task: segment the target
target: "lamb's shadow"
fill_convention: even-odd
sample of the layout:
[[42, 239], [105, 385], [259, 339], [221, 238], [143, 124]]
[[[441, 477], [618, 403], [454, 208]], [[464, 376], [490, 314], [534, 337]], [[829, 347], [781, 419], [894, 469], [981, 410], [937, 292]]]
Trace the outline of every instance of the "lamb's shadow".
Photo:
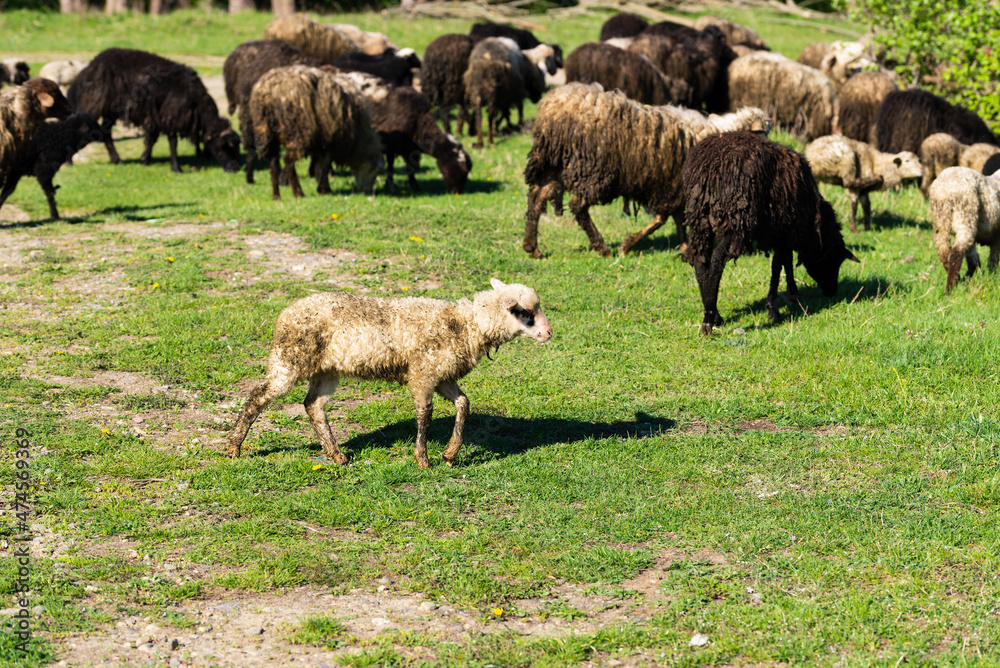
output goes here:
[[469, 178], [465, 185], [464, 194], [468, 194], [483, 193], [487, 194], [495, 192], [500, 189], [500, 184], [496, 182], [490, 181], [483, 179], [477, 179]]
[[[875, 210], [874, 205], [871, 220], [873, 231], [901, 228], [906, 229], [916, 229], [926, 231], [932, 231], [932, 223], [925, 221], [920, 221], [907, 217], [902, 216], [890, 209]], [[863, 226], [859, 218], [858, 222], [859, 228], [864, 234]]]
[[147, 214], [143, 215], [138, 212], [153, 211], [160, 212], [167, 209], [177, 209], [196, 206], [196, 202], [170, 202], [172, 203], [151, 204], [146, 206], [130, 205], [120, 205], [99, 209], [85, 217], [74, 222], [103, 222], [108, 215], [117, 215], [128, 221], [137, 222], [146, 222], [151, 217]]
[[[775, 323], [766, 321], [759, 326], [760, 330], [787, 324], [789, 317], [798, 318], [813, 315], [844, 301], [851, 303], [876, 299], [896, 284], [886, 277], [877, 275], [870, 275], [864, 280], [842, 279], [839, 283], [838, 293], [832, 297], [826, 297], [818, 287], [803, 284], [798, 280], [800, 304], [788, 299], [786, 291], [779, 291], [779, 321]], [[730, 312], [728, 320], [733, 320], [757, 313], [766, 313], [766, 284], [762, 284], [761, 289], [765, 296]]]
[[[608, 423], [597, 423], [557, 418], [515, 418], [471, 413], [466, 422], [463, 447], [457, 461], [464, 465], [478, 464], [522, 453], [534, 448], [560, 443], [575, 443], [591, 438], [596, 439], [614, 437], [633, 439], [645, 439], [676, 428], [676, 420], [654, 416], [641, 411], [636, 413], [634, 420]], [[409, 418], [355, 436], [338, 445], [349, 457], [366, 448], [391, 448], [395, 442], [413, 442], [416, 432], [415, 419]], [[454, 422], [453, 414], [433, 418], [427, 435], [431, 450], [444, 445], [450, 437]], [[255, 456], [265, 456], [278, 452], [302, 449], [278, 446], [255, 452]], [[318, 453], [322, 450], [316, 441], [305, 446], [308, 450]]]

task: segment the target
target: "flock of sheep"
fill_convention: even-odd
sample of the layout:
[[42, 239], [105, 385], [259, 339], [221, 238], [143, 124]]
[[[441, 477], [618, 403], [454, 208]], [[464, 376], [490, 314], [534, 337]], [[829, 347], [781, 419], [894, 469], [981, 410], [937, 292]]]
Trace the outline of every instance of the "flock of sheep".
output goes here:
[[[273, 199], [280, 199], [280, 184], [303, 196], [295, 161], [310, 158], [309, 174], [326, 194], [333, 164], [351, 168], [357, 190], [371, 194], [377, 173], [386, 168], [386, 188], [392, 188], [392, 163], [402, 156], [413, 188], [421, 154], [434, 157], [448, 192], [463, 192], [473, 161], [451, 132], [450, 111], [457, 106], [457, 124], [484, 145], [482, 109], [486, 107], [486, 141], [494, 142], [501, 123], [521, 125], [524, 101], [540, 102], [524, 173], [528, 191], [523, 249], [538, 258], [538, 222], [550, 202], [559, 216], [568, 190], [572, 215], [600, 255], [612, 253], [588, 211], [622, 197], [626, 212], [645, 208], [655, 219], [622, 241], [623, 254], [673, 217], [686, 259], [693, 265], [703, 302], [705, 335], [723, 323], [716, 305], [724, 263], [756, 249], [774, 253], [766, 304], [770, 320], [778, 321], [777, 290], [784, 269], [790, 299], [797, 299], [792, 252], [826, 295], [836, 294], [841, 263], [858, 260], [846, 247], [835, 213], [818, 189], [817, 180], [842, 186], [848, 194], [850, 230], [855, 233], [858, 203], [866, 231], [871, 228], [870, 192], [918, 178], [932, 211], [935, 246], [952, 290], [965, 258], [970, 276], [980, 266], [976, 245], [990, 245], [989, 269], [1000, 261], [1000, 174], [1000, 141], [979, 117], [923, 90], [902, 88], [869, 43], [813, 44], [795, 61], [770, 51], [756, 32], [718, 17], [703, 17], [692, 27], [621, 13], [605, 22], [598, 41], [584, 44], [567, 54], [522, 29], [489, 23], [433, 40], [422, 59], [383, 36], [346, 25], [324, 25], [300, 15], [276, 18], [260, 40], [242, 43], [224, 61], [228, 113], [240, 116], [237, 135], [193, 69], [145, 51], [108, 48], [88, 63], [62, 62], [42, 68], [47, 78], [30, 79], [24, 62], [4, 61], [0, 79], [14, 85], [0, 94], [0, 206], [24, 175], [35, 175], [47, 196], [51, 217], [58, 218], [51, 177], [78, 149], [93, 141], [103, 142], [113, 163], [119, 162], [110, 130], [119, 119], [145, 131], [144, 165], [159, 135], [168, 137], [172, 170], [179, 172], [177, 138], [184, 137], [232, 172], [245, 162], [247, 183], [252, 183], [258, 157], [269, 165]], [[386, 300], [342, 295], [317, 295], [294, 303], [279, 316], [266, 378], [248, 400], [229, 439], [231, 456], [237, 456], [248, 429], [266, 404], [308, 377], [307, 413], [327, 455], [342, 464], [346, 459], [333, 440], [322, 409], [341, 376], [391, 380], [409, 385], [418, 411], [416, 458], [426, 468], [426, 433], [434, 391], [456, 403], [456, 427], [443, 457], [450, 463], [459, 449], [468, 401], [456, 383], [491, 349], [522, 334], [544, 343], [553, 335], [533, 289], [494, 281], [493, 289], [457, 303], [425, 299]], [[809, 142], [803, 156], [766, 138], [772, 124], [785, 126]]]

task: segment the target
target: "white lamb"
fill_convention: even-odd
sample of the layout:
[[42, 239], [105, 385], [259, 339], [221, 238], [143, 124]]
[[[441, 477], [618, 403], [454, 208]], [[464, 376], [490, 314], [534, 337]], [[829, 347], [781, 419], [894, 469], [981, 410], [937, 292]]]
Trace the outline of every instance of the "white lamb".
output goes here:
[[[967, 261], [967, 276], [971, 277], [980, 265], [976, 245], [986, 245], [990, 247], [988, 269], [994, 272], [1000, 259], [1000, 172], [988, 177], [970, 168], [957, 166], [945, 169], [931, 185], [928, 193], [931, 206], [934, 244], [939, 258], [947, 273], [946, 292], [950, 292], [957, 282], [963, 258]], [[954, 244], [950, 241], [954, 234]]]
[[311, 380], [304, 406], [326, 455], [341, 465], [349, 460], [335, 442], [323, 408], [343, 376], [371, 380], [388, 380], [409, 386], [416, 407], [417, 435], [414, 453], [419, 468], [431, 466], [426, 451], [427, 433], [431, 418], [434, 391], [456, 404], [456, 419], [453, 433], [443, 453], [444, 462], [452, 464], [462, 443], [464, 426], [470, 403], [457, 384], [487, 352], [523, 334], [544, 344], [552, 337], [552, 329], [541, 310], [537, 293], [527, 286], [491, 279], [492, 290], [477, 293], [472, 301], [465, 299], [455, 302], [424, 298], [381, 299], [342, 293], [319, 293], [295, 301], [279, 314], [264, 381], [250, 394], [229, 437], [229, 456], [238, 457], [248, 430], [268, 402], [290, 391], [301, 379]]

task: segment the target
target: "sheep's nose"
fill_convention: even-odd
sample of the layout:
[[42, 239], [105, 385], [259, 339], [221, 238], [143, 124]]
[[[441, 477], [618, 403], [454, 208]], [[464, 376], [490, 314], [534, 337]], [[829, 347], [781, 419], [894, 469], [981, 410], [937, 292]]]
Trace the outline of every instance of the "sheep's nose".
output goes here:
[[534, 338], [543, 344], [549, 341], [553, 334], [552, 328], [544, 314], [541, 311], [537, 311], [535, 318], [535, 328]]

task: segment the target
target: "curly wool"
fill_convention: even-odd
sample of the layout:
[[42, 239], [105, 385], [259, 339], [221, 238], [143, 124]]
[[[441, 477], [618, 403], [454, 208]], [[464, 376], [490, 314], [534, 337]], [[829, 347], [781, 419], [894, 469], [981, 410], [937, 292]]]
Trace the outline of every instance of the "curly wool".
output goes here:
[[327, 64], [333, 64], [339, 56], [360, 48], [350, 37], [335, 27], [321, 24], [301, 14], [275, 17], [264, 32], [264, 40], [281, 40], [300, 49], [308, 55], [318, 59]]

